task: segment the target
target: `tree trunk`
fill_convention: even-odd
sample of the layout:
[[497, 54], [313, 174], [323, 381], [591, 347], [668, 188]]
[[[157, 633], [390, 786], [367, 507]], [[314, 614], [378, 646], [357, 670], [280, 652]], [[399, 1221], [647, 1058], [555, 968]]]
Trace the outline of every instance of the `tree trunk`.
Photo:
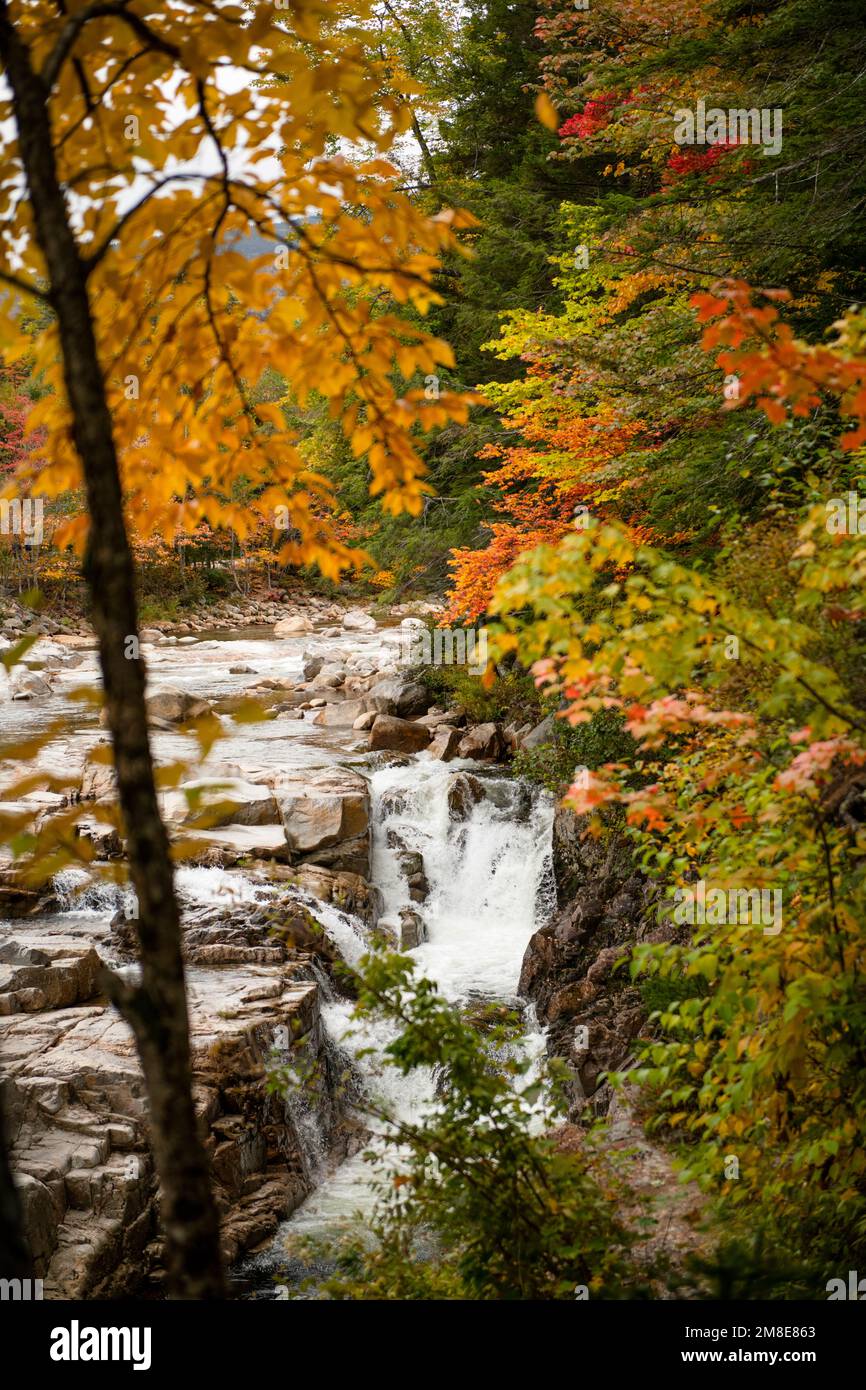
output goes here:
[[167, 836], [159, 814], [147, 728], [143, 663], [126, 657], [126, 639], [138, 631], [133, 564], [125, 527], [117, 457], [91, 314], [85, 271], [69, 222], [66, 204], [57, 176], [48, 108], [48, 90], [31, 65], [30, 54], [9, 18], [5, 0], [0, 0], [0, 51], [12, 91], [21, 154], [33, 212], [36, 237], [49, 271], [51, 299], [58, 319], [66, 389], [72, 412], [75, 445], [82, 461], [91, 527], [85, 566], [99, 648], [109, 727], [112, 736], [119, 799], [127, 840], [131, 876], [138, 900], [142, 976], [140, 986], [128, 987], [112, 976], [106, 987], [134, 1031], [148, 1090], [151, 1137], [161, 1190], [160, 1207], [170, 1293], [194, 1300], [224, 1296], [217, 1215], [210, 1184], [209, 1163], [200, 1137], [192, 1098], [188, 1016], [181, 948], [180, 922]]
[[2, 1086], [0, 1089], [0, 1279], [30, 1279], [33, 1274], [32, 1262], [23, 1231], [20, 1201], [15, 1187], [9, 1162], [4, 1118]]

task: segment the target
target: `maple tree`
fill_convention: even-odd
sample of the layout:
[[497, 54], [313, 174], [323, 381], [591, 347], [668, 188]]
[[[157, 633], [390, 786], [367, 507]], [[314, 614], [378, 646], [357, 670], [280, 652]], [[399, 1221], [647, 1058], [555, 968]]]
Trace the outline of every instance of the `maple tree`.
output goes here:
[[[846, 72], [863, 57], [848, 7], [839, 3], [826, 65], [813, 65], [813, 21], [794, 3], [749, 16], [690, 0], [676, 4], [600, 3], [587, 11], [549, 0], [537, 25], [546, 46], [536, 113], [560, 141], [552, 159], [569, 166], [593, 195], [561, 205], [559, 245], [552, 250], [562, 301], [506, 314], [492, 351], [523, 364], [522, 378], [484, 388], [513, 434], [484, 452], [500, 464], [485, 476], [494, 515], [484, 542], [454, 551], [451, 615], [487, 619], [497, 668], [517, 657], [575, 731], [608, 720], [633, 741], [559, 788], [594, 835], [622, 822], [657, 896], [658, 935], [640, 926], [631, 971], [664, 998], [637, 1073], [656, 1123], [683, 1146], [683, 1165], [734, 1212], [759, 1212], [776, 1240], [827, 1269], [862, 1245], [865, 1224], [862, 947], [866, 729], [861, 600], [866, 550], [856, 507], [866, 439], [861, 261], [854, 247], [850, 144], [861, 120], [828, 72]], [[784, 106], [785, 158], [774, 162], [733, 138], [704, 148], [674, 145], [674, 114], [699, 100], [722, 107]], [[687, 935], [670, 936], [671, 895], [701, 879], [724, 890], [778, 887], [785, 904], [781, 934], [711, 919]], [[809, 221], [808, 245], [784, 234], [799, 216]], [[569, 511], [578, 502], [587, 510], [576, 527]], [[724, 1164], [731, 1154], [739, 1161], [734, 1181]]]
[[[127, 524], [140, 536], [191, 534], [204, 522], [246, 540], [262, 521], [289, 520], [280, 559], [316, 563], [329, 575], [357, 561], [331, 521], [329, 485], [301, 455], [277, 400], [253, 400], [252, 390], [268, 367], [289, 378], [298, 401], [316, 389], [370, 471], [372, 492], [392, 512], [420, 510], [425, 490], [417, 434], [467, 413], [466, 395], [402, 390], [400, 380], [452, 361], [450, 349], [399, 312], [404, 304], [423, 314], [435, 298], [430, 276], [463, 220], [458, 213], [423, 214], [396, 186], [396, 172], [382, 155], [411, 121], [411, 80], [386, 76], [364, 29], [370, 5], [293, 0], [287, 10], [125, 0], [56, 7], [41, 0], [3, 0], [0, 10], [0, 56], [7, 85], [2, 113], [18, 130], [0, 160], [0, 280], [7, 286], [0, 339], [7, 365], [28, 353], [49, 388], [27, 418], [43, 441], [24, 457], [7, 492], [58, 499], [83, 488], [87, 510], [63, 518], [56, 540], [81, 554], [91, 597], [130, 873], [138, 899], [142, 978], [135, 986], [109, 975], [105, 987], [134, 1030], [147, 1083], [170, 1287], [185, 1297], [215, 1297], [223, 1291], [216, 1218], [189, 1085], [189, 1045], [178, 911], [167, 839], [159, 814], [146, 723], [143, 663], [126, 657], [138, 620]], [[37, 337], [23, 340], [16, 305], [34, 299], [52, 312]], [[238, 237], [255, 233], [264, 244], [252, 260], [237, 248]], [[359, 158], [333, 152], [338, 139], [356, 142]], [[373, 312], [374, 297], [387, 296], [388, 310]], [[242, 475], [248, 485], [239, 499], [233, 484]]]

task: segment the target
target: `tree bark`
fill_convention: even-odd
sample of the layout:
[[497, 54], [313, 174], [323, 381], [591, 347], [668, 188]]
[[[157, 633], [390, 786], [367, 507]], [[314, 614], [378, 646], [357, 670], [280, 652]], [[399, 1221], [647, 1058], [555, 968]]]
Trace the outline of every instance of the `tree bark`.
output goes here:
[[188, 1015], [181, 947], [180, 921], [167, 836], [159, 813], [147, 727], [143, 662], [126, 656], [127, 638], [138, 631], [133, 562], [125, 527], [118, 462], [89, 302], [86, 271], [72, 230], [54, 159], [47, 87], [32, 65], [29, 51], [9, 18], [6, 0], [0, 0], [0, 52], [13, 96], [20, 152], [33, 211], [35, 234], [48, 268], [51, 301], [58, 319], [65, 383], [73, 418], [74, 441], [82, 462], [91, 527], [85, 567], [99, 649], [108, 721], [113, 743], [119, 801], [126, 834], [131, 876], [138, 900], [142, 982], [131, 988], [112, 976], [108, 991], [134, 1031], [148, 1091], [151, 1139], [161, 1191], [160, 1205], [169, 1289], [173, 1296], [194, 1299], [220, 1298], [225, 1292], [219, 1245], [218, 1219], [211, 1189], [209, 1166], [196, 1119], [192, 1095]]
[[33, 1276], [31, 1255], [26, 1242], [23, 1227], [20, 1200], [15, 1186], [9, 1161], [5, 1125], [2, 1086], [0, 1086], [0, 1278], [25, 1280]]

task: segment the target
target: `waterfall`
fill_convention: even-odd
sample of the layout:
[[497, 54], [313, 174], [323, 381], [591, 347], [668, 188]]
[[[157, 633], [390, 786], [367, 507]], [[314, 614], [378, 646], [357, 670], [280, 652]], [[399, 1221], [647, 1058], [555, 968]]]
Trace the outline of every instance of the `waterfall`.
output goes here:
[[[469, 999], [514, 1002], [521, 963], [528, 940], [556, 904], [551, 851], [554, 804], [548, 794], [475, 764], [449, 764], [420, 758], [405, 766], [385, 766], [371, 776], [373, 841], [372, 878], [385, 898], [382, 924], [398, 924], [401, 911], [411, 909], [421, 918], [428, 938], [412, 952], [418, 972], [434, 980], [445, 997], [458, 1003]], [[385, 1049], [398, 1033], [400, 1025], [378, 1017], [353, 1020], [353, 1002], [332, 996], [323, 1000], [322, 1018], [332, 1042], [352, 1058], [366, 1095], [402, 1123], [418, 1122], [436, 1103], [434, 1076], [420, 1067], [406, 1076], [384, 1062]], [[360, 1154], [341, 1163], [282, 1226], [272, 1250], [257, 1262], [259, 1279], [291, 1278], [305, 1271], [290, 1258], [297, 1236], [334, 1236], [359, 1213], [370, 1212], [375, 1199], [372, 1165]], [[332, 941], [350, 965], [371, 948], [371, 932], [356, 918], [330, 905], [316, 904], [315, 914]], [[526, 1034], [518, 1046], [533, 1068], [540, 1067], [546, 1044], [532, 1010], [525, 1010]], [[392, 1163], [398, 1158], [387, 1125], [375, 1121], [371, 1148]], [[407, 857], [420, 855], [427, 896], [413, 899], [406, 872]]]

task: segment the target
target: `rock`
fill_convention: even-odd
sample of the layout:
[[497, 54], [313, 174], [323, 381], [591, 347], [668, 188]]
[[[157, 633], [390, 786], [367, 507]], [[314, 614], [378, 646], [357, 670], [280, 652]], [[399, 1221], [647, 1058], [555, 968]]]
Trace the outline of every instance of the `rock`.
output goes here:
[[441, 725], [436, 728], [428, 748], [430, 754], [432, 758], [444, 761], [450, 761], [457, 753], [462, 737], [461, 731], [446, 725]]
[[142, 628], [139, 632], [139, 637], [141, 642], [157, 643], [162, 641], [163, 635], [159, 629], [151, 628]]
[[367, 698], [367, 709], [378, 714], [394, 715], [400, 718], [406, 718], [426, 710], [430, 698], [424, 686], [417, 682], [406, 681], [397, 677], [380, 680], [370, 688]]
[[[101, 962], [95, 950], [87, 946], [71, 947], [66, 948], [67, 954], [30, 963], [0, 965], [0, 1015], [7, 1016], [18, 1013], [40, 1011], [65, 1007], [92, 999], [97, 994], [97, 977]], [[27, 948], [18, 945], [19, 956], [28, 954]], [[37, 957], [42, 957], [46, 953], [37, 951]]]
[[171, 724], [178, 724], [192, 721], [212, 713], [211, 706], [207, 701], [175, 688], [165, 688], [148, 697], [147, 706], [149, 717], [164, 720]]
[[229, 674], [257, 674], [254, 668], [247, 665], [234, 665], [229, 668]]
[[303, 673], [303, 677], [305, 681], [312, 681], [320, 672], [324, 664], [323, 658], [319, 656], [308, 656], [305, 652], [304, 656]]
[[272, 826], [281, 824], [280, 812], [269, 786], [228, 778], [217, 781], [192, 781], [177, 788], [159, 794], [163, 818], [174, 824], [186, 823], [217, 827], [236, 825], [247, 826]]
[[612, 1096], [609, 1086], [598, 1087], [601, 1074], [627, 1064], [646, 1017], [639, 989], [631, 983], [627, 970], [614, 968], [636, 941], [653, 939], [659, 928], [648, 908], [650, 887], [632, 863], [628, 842], [616, 831], [597, 839], [582, 835], [586, 820], [560, 809], [554, 823], [554, 863], [560, 907], [555, 916], [531, 938], [523, 962], [518, 992], [533, 1001], [542, 1025], [548, 1025], [548, 1050], [565, 1058], [575, 1072], [574, 1103], [582, 1107], [588, 1098], [595, 1113], [604, 1114]]
[[405, 908], [400, 911], [400, 948], [405, 951], [416, 948], [427, 940], [427, 931], [423, 919], [414, 909]]
[[8, 689], [13, 700], [28, 700], [34, 697], [40, 697], [52, 694], [52, 687], [44, 677], [21, 666], [15, 666], [9, 677]]
[[371, 631], [376, 631], [376, 620], [369, 614], [360, 609], [347, 610], [342, 619], [342, 626], [344, 630]]
[[377, 716], [372, 710], [361, 714], [355, 719], [352, 726], [354, 730], [363, 731], [368, 731], [372, 726]]
[[553, 737], [556, 724], [555, 715], [549, 715], [520, 739], [518, 747], [525, 750], [531, 750], [543, 744], [551, 742]]
[[458, 772], [448, 785], [448, 812], [452, 820], [468, 820], [472, 813], [473, 808], [485, 799], [486, 793], [484, 783], [470, 772]]
[[353, 727], [357, 719], [365, 713], [364, 702], [360, 700], [333, 701], [324, 705], [313, 721], [317, 725], [327, 727]]
[[360, 873], [366, 877], [369, 873], [370, 815], [369, 788], [364, 778], [348, 769], [330, 768], [308, 774], [295, 784], [277, 786], [274, 793], [281, 812], [287, 842], [295, 860], [315, 863], [326, 867]]
[[[291, 862], [292, 856], [282, 825], [252, 826], [232, 824], [224, 827], [204, 830], [183, 828], [182, 838], [185, 847], [184, 864], [227, 867], [246, 864], [252, 859], [271, 860], [286, 864]], [[202, 847], [199, 853], [192, 852], [196, 842]]]
[[[4, 1055], [4, 1097], [13, 1166], [28, 1244], [47, 1299], [116, 1298], [135, 1294], [152, 1271], [159, 1280], [160, 1243], [155, 1242], [158, 1192], [148, 1147], [147, 1100], [131, 1030], [114, 1010], [99, 1002], [0, 1016], [0, 1039]], [[312, 1080], [304, 1108], [323, 1146], [330, 1148], [339, 1136], [342, 1104], [329, 1072], [315, 982], [293, 977], [284, 942], [273, 944], [268, 921], [248, 924], [249, 909], [220, 925], [217, 914], [209, 928], [215, 939], [200, 948], [220, 969], [187, 968], [195, 1104], [210, 1149], [225, 1260], [231, 1261], [275, 1234], [278, 1225], [310, 1191], [301, 1137], [289, 1107], [273, 1104], [265, 1076], [276, 1058], [295, 1061]], [[289, 930], [305, 931], [308, 913], [292, 916]], [[250, 941], [242, 962], [229, 963], [245, 947], [235, 942], [238, 931]]]
[[90, 760], [85, 765], [82, 776], [82, 781], [79, 793], [80, 800], [109, 800], [114, 798], [116, 794], [116, 788], [114, 768], [112, 764]]
[[462, 738], [458, 747], [458, 754], [460, 758], [491, 759], [498, 757], [502, 750], [502, 740], [499, 726], [493, 723], [488, 723], [472, 727]]
[[378, 714], [373, 722], [370, 733], [370, 750], [389, 750], [408, 753], [416, 752], [426, 748], [430, 741], [430, 731], [424, 727], [406, 720], [383, 714]]
[[418, 718], [417, 722], [429, 728], [434, 731], [443, 725], [455, 727], [465, 723], [465, 712], [462, 707], [457, 706], [445, 711], [435, 711], [431, 709], [428, 713]]
[[415, 902], [425, 902], [429, 894], [429, 885], [424, 868], [423, 856], [419, 851], [404, 850], [399, 856], [400, 867], [408, 883], [410, 899]]
[[523, 739], [529, 734], [532, 728], [531, 723], [521, 724], [513, 722], [505, 726], [503, 733], [503, 739], [508, 750], [513, 753], [521, 748]]
[[312, 681], [312, 689], [330, 688], [335, 690], [344, 684], [346, 677], [345, 667], [336, 665], [324, 665]]
[[281, 619], [274, 625], [274, 637], [281, 637], [312, 633], [314, 629], [311, 620], [303, 614], [294, 614], [294, 615]]
[[322, 902], [330, 903], [348, 913], [354, 913], [371, 926], [375, 926], [382, 911], [383, 901], [381, 891], [357, 873], [331, 870], [315, 864], [302, 864], [293, 873], [293, 880], [300, 887]]

